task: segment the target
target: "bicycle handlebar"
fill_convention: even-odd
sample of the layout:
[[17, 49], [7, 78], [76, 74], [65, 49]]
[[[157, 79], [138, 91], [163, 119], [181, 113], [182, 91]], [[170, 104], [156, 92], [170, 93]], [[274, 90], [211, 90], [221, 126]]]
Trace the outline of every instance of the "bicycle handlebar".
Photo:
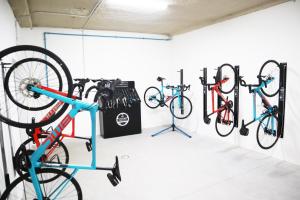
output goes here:
[[87, 90], [85, 94], [85, 98], [88, 98], [88, 96], [91, 90], [95, 89], [96, 91], [96, 93], [94, 97], [94, 102], [97, 102], [101, 97], [105, 100], [111, 99], [116, 86], [117, 85], [121, 83], [121, 80], [119, 79], [105, 80], [107, 79], [91, 79], [94, 83], [98, 82], [97, 85], [92, 86]]
[[185, 91], [190, 90], [190, 86], [192, 85], [179, 85], [178, 88], [179, 86], [180, 90]]
[[166, 89], [177, 89], [183, 91], [185, 91], [190, 90], [190, 86], [192, 85], [180, 85], [176, 86], [168, 85], [167, 84]]
[[[215, 85], [217, 84], [215, 83], [207, 83], [205, 84], [204, 82], [204, 78], [203, 77], [199, 77], [200, 80], [202, 85], [204, 86], [208, 86], [209, 87]], [[215, 78], [215, 77], [214, 76], [214, 78]]]
[[82, 99], [82, 95], [86, 84], [87, 83], [91, 80], [88, 78], [77, 78], [73, 80], [76, 82], [77, 82], [79, 83], [74, 83], [73, 86], [73, 92], [74, 92], [76, 87], [77, 87], [79, 92], [79, 96], [76, 98], [81, 100]]
[[263, 83], [265, 88], [266, 86], [267, 88], [267, 81], [269, 80], [273, 80], [274, 78], [275, 77], [266, 76], [262, 76], [258, 75], [257, 77], [259, 81], [258, 84], [247, 84], [245, 80], [244, 81], [243, 76], [239, 76], [239, 81], [240, 85], [244, 87], [248, 87], [249, 91], [250, 94], [252, 91], [252, 87], [258, 87]]

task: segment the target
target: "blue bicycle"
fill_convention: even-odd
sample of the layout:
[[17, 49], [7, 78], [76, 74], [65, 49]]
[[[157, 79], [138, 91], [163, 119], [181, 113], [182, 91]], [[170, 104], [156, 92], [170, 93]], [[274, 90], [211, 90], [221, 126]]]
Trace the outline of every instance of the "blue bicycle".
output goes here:
[[[266, 96], [271, 97], [275, 96], [278, 92], [279, 88], [279, 84], [278, 80], [279, 74], [279, 63], [273, 60], [268, 60], [270, 61], [265, 62], [260, 71], [259, 75], [257, 77], [260, 83], [256, 84], [247, 84], [241, 75], [239, 81], [241, 86], [248, 87], [249, 91], [252, 95], [253, 101], [253, 120], [247, 123], [242, 120], [242, 126], [240, 130], [240, 134], [246, 136], [249, 134], [249, 129], [246, 127], [256, 121], [259, 121], [259, 124], [257, 128], [257, 132], [256, 137], [258, 145], [263, 149], [269, 149], [273, 147], [277, 142], [280, 136], [277, 131], [278, 125], [278, 105], [272, 105]], [[256, 104], [256, 100], [257, 94], [260, 98], [264, 109], [260, 115], [257, 115]]]
[[[165, 106], [170, 108], [170, 111], [173, 116], [178, 119], [184, 119], [188, 117], [192, 112], [192, 104], [189, 98], [183, 95], [183, 92], [188, 90], [190, 89], [190, 85], [186, 86], [187, 85], [177, 85], [179, 86], [166, 85], [165, 87], [163, 82], [166, 78], [158, 77], [157, 80], [161, 83], [161, 87], [160, 91], [157, 87], [152, 86], [146, 89], [145, 93], [144, 94], [144, 99], [145, 103], [149, 108], [154, 109], [160, 106], [163, 107]], [[171, 89], [171, 95], [165, 95], [164, 90], [165, 89]], [[170, 107], [166, 104], [169, 100], [170, 102]]]
[[[28, 153], [24, 145], [22, 151], [24, 156], [20, 167], [26, 168], [29, 172], [22, 175], [12, 182], [5, 190], [0, 199], [2, 200], [9, 199], [13, 200], [20, 199], [53, 200], [51, 199], [82, 199], [82, 192], [79, 184], [74, 177], [81, 170], [102, 170], [111, 171], [107, 176], [111, 183], [115, 186], [121, 181], [118, 158], [116, 157], [114, 167], [97, 167], [96, 162], [96, 113], [101, 109], [98, 104], [94, 103], [90, 104], [72, 98], [72, 79], [69, 71], [65, 64], [58, 56], [47, 50], [36, 46], [23, 45], [9, 48], [0, 52], [0, 60], [7, 63], [13, 61], [13, 81], [5, 83], [4, 85], [0, 84], [1, 91], [0, 114], [0, 120], [12, 126], [23, 128], [33, 128], [45, 126], [53, 122], [61, 116], [71, 104], [72, 108], [69, 112], [55, 128], [50, 128], [51, 132], [43, 142], [34, 152]], [[91, 140], [92, 160], [90, 165], [82, 166], [62, 163], [58, 157], [55, 161], [44, 161], [45, 152], [59, 141], [63, 131], [66, 127], [75, 117], [80, 111], [89, 111], [91, 119]], [[55, 113], [51, 117], [35, 123], [35, 119], [39, 119], [52, 108], [51, 106], [57, 101], [63, 102], [65, 104], [59, 107]], [[70, 174], [64, 171], [65, 167], [72, 170]], [[58, 91], [67, 93], [67, 95], [60, 95]], [[115, 88], [108, 88], [113, 91]], [[9, 92], [10, 96], [6, 97]]]

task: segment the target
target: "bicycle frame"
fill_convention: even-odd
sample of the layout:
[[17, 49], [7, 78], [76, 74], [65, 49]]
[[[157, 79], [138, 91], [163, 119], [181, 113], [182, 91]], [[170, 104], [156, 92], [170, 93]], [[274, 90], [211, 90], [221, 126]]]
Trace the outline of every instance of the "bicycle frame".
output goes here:
[[[31, 156], [30, 161], [31, 167], [30, 165], [29, 171], [35, 191], [39, 200], [43, 200], [42, 192], [37, 176], [35, 169], [43, 167], [54, 168], [70, 168], [75, 170], [71, 173], [71, 177], [74, 177], [78, 171], [82, 169], [87, 170], [112, 170], [113, 168], [96, 167], [96, 114], [100, 108], [98, 104], [93, 103], [93, 104], [86, 103], [82, 101], [74, 99], [52, 92], [50, 88], [44, 87], [37, 87], [31, 86], [30, 89], [32, 91], [60, 101], [68, 104], [72, 105], [72, 109], [69, 112], [58, 125], [57, 125], [43, 142]], [[66, 127], [75, 117], [77, 113], [82, 110], [89, 111], [90, 113], [91, 123], [92, 129], [91, 133], [92, 137], [92, 160], [90, 166], [85, 166], [65, 164], [47, 163], [43, 163], [39, 161], [42, 156], [48, 147], [56, 141], [62, 136], [62, 132]], [[55, 194], [50, 195], [55, 195], [55, 199], [59, 195], [70, 181], [70, 180], [65, 181], [55, 190]]]
[[[253, 89], [251, 89], [252, 95], [252, 104], [253, 108], [252, 110], [253, 116], [253, 120], [244, 125], [245, 127], [251, 124], [256, 121], [260, 121], [261, 119], [267, 115], [268, 115], [272, 114], [274, 110], [272, 105], [269, 102], [266, 97], [261, 91], [261, 89], [273, 81], [273, 79], [271, 79], [264, 82], [260, 82], [262, 83], [260, 85]], [[263, 113], [258, 116], [257, 117], [256, 104], [256, 99], [257, 94], [261, 99], [263, 103], [265, 108], [267, 109], [266, 112]], [[274, 127], [274, 120], [272, 117], [272, 130]]]
[[180, 108], [181, 106], [182, 97], [181, 90], [178, 88], [171, 88], [172, 90], [172, 95], [165, 96], [164, 91], [165, 88], [168, 89], [168, 86], [164, 86], [162, 82], [160, 91], [162, 95], [162, 99], [164, 104], [166, 103], [175, 97], [178, 96], [179, 102], [178, 100], [179, 106]]
[[[47, 120], [53, 116], [57, 111], [64, 103], [65, 102], [60, 101], [59, 102], [55, 104], [51, 110], [43, 117], [41, 121], [43, 121]], [[34, 140], [38, 148], [39, 144], [40, 146], [39, 136], [40, 134], [45, 133], [40, 128], [36, 128], [34, 129], [33, 138]], [[75, 119], [72, 119], [72, 130], [70, 134], [67, 134], [61, 133], [62, 137], [61, 138], [61, 142], [64, 137], [74, 137], [75, 135]], [[53, 92], [60, 95], [65, 96], [67, 96], [67, 94], [62, 92], [57, 91], [49, 88], [45, 87], [42, 86], [41, 88], [48, 91]], [[74, 96], [71, 98], [76, 99], [76, 97]], [[49, 132], [46, 132], [46, 134], [49, 134]]]
[[[209, 116], [217, 112], [220, 112], [224, 110], [225, 106], [226, 105], [230, 102], [224, 97], [222, 93], [219, 89], [220, 85], [226, 83], [227, 81], [227, 79], [224, 79], [214, 85], [211, 89], [212, 90], [211, 94], [212, 102], [212, 113], [207, 116]], [[219, 108], [215, 109], [215, 91], [219, 97], [225, 102], [225, 104]]]
[[[84, 139], [88, 140], [88, 138], [78, 137], [75, 136], [75, 118], [72, 119], [71, 129], [71, 133], [61, 133], [61, 137], [60, 139], [61, 143], [62, 141], [65, 137], [73, 138]], [[38, 147], [41, 145], [40, 138], [39, 136], [43, 134], [49, 134], [51, 133], [47, 131], [43, 131], [41, 128], [37, 127], [39, 128], [34, 128], [33, 138], [36, 145]], [[64, 103], [65, 102], [60, 101], [59, 102], [55, 104], [51, 110], [43, 117], [41, 121], [43, 121], [47, 120], [53, 116], [57, 111]], [[41, 90], [42, 89], [58, 94], [63, 96], [67, 96], [67, 93], [62, 92], [49, 88], [41, 86]], [[51, 150], [47, 153], [46, 157], [48, 157], [52, 154], [55, 149], [59, 144], [57, 143], [51, 147]], [[76, 96], [72, 96], [72, 99], [77, 99], [77, 97]]]

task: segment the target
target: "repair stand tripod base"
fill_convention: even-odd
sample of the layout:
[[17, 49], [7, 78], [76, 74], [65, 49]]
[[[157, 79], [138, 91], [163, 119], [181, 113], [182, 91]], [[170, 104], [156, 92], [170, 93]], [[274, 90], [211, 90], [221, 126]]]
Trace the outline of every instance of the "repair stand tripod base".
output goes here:
[[175, 120], [174, 121], [174, 116], [172, 116], [172, 122], [171, 126], [170, 126], [167, 128], [163, 129], [160, 131], [156, 133], [151, 135], [153, 137], [157, 136], [161, 134], [170, 129], [172, 129], [172, 131], [176, 131], [181, 134], [182, 134], [187, 137], [190, 138], [192, 138], [192, 136], [188, 134], [176, 126], [174, 122]]

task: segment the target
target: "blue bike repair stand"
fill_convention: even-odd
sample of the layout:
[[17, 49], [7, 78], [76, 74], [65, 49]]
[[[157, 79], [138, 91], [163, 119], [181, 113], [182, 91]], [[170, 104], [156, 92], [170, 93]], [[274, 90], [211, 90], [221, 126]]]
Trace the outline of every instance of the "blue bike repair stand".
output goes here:
[[[188, 134], [179, 128], [175, 125], [175, 118], [173, 114], [172, 117], [172, 123], [170, 127], [169, 125], [169, 127], [162, 130], [156, 133], [151, 135], [153, 137], [157, 136], [170, 129], [172, 129], [173, 132], [176, 131], [180, 133], [189, 138], [193, 137], [192, 136]], [[173, 107], [171, 108], [174, 109], [174, 105], [169, 105]], [[173, 88], [172, 90], [172, 95], [173, 93]]]
[[175, 125], [175, 120], [173, 114], [172, 117], [172, 123], [170, 127], [169, 125], [169, 127], [162, 130], [156, 133], [151, 135], [153, 137], [157, 136], [170, 129], [172, 129], [172, 131], [176, 131], [180, 133], [189, 138], [193, 137], [192, 136], [188, 134], [179, 128]]

